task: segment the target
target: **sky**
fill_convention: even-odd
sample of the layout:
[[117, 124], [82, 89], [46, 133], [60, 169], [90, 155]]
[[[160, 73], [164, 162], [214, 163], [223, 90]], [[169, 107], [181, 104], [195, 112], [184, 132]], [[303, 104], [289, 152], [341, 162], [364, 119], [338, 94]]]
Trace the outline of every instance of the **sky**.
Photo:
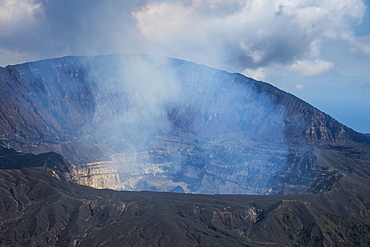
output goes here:
[[232, 72], [238, 72], [255, 79], [265, 81], [297, 96], [330, 115], [342, 123], [360, 132], [370, 134], [370, 1], [356, 0], [135, 0], [128, 1], [102, 0], [0, 0], [0, 66], [4, 67], [9, 65], [69, 55], [97, 55], [117, 53], [144, 53], [178, 58], [187, 60]]

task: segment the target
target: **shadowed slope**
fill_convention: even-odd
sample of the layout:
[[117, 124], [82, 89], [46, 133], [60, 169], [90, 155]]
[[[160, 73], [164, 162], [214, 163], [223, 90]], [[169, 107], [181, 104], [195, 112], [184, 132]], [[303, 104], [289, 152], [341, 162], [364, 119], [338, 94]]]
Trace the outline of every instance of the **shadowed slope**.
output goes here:
[[178, 246], [340, 246], [365, 246], [370, 243], [369, 232], [370, 225], [369, 190], [361, 180], [357, 181], [349, 177], [344, 178], [328, 192], [307, 195], [265, 196], [220, 195], [211, 196], [187, 194], [149, 192], [121, 192], [109, 190], [98, 190], [57, 179], [49, 168], [37, 167], [18, 170], [0, 170], [0, 194], [2, 199], [0, 205], [0, 245], [5, 246], [25, 245], [36, 246]]

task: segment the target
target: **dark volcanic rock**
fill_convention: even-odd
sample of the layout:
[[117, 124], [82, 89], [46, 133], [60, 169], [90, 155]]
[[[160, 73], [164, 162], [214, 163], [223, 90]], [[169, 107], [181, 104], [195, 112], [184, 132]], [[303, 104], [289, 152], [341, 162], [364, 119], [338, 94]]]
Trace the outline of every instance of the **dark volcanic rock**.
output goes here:
[[[102, 57], [69, 57], [0, 68], [0, 168], [0, 246], [370, 246], [370, 234], [370, 159], [369, 136], [357, 133], [299, 99], [266, 83], [255, 81], [238, 74], [232, 74], [183, 61], [137, 55], [117, 55]], [[114, 188], [141, 190], [171, 191], [180, 193], [132, 192], [94, 189], [71, 182], [76, 181], [98, 187], [102, 184], [114, 184]], [[200, 195], [181, 192], [211, 193], [272, 194], [263, 196], [251, 195]]]
[[[103, 189], [102, 181], [109, 179], [99, 175], [99, 170], [117, 181], [117, 185], [109, 188], [132, 190], [171, 191], [176, 188], [195, 193], [272, 194], [310, 193], [329, 189], [346, 172], [352, 167], [352, 163], [342, 164], [347, 151], [368, 150], [370, 140], [369, 136], [358, 133], [345, 126], [301, 100], [266, 83], [257, 81], [238, 74], [232, 74], [180, 60], [140, 55], [114, 55], [97, 57], [68, 57], [0, 68], [0, 138], [7, 146], [23, 152], [37, 154], [51, 152], [59, 153], [81, 169], [83, 183]], [[337, 159], [327, 163], [320, 155], [334, 148], [339, 152], [331, 157]], [[366, 162], [367, 155], [357, 158]]]
[[78, 175], [75, 170], [74, 166], [59, 154], [53, 152], [40, 154], [38, 155], [21, 153], [14, 150], [5, 146], [0, 143], [0, 169], [18, 169], [36, 167], [40, 167], [51, 168], [53, 175], [59, 179], [69, 181], [78, 182]]
[[303, 195], [265, 196], [221, 195], [202, 195], [149, 192], [127, 192], [107, 190], [99, 190], [56, 179], [48, 168], [36, 167], [17, 170], [0, 170], [0, 245], [5, 246], [368, 246], [370, 242], [369, 234], [370, 222], [369, 191], [364, 181], [353, 181], [349, 178], [342, 179], [332, 190], [323, 193]]

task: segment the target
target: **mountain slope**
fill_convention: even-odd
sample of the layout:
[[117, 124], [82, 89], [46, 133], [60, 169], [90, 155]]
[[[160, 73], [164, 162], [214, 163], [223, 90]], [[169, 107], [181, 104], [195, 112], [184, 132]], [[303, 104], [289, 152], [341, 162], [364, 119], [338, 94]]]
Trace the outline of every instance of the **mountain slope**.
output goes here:
[[[5, 246], [338, 246], [370, 246], [370, 157], [369, 136], [354, 131], [292, 95], [263, 82], [179, 60], [128, 54], [97, 57], [68, 57], [0, 68], [0, 198], [0, 245]], [[176, 193], [99, 190], [76, 183], [104, 188], [184, 192], [191, 193]], [[270, 195], [201, 195], [193, 193], [266, 194]]]
[[343, 246], [367, 246], [370, 242], [370, 214], [369, 191], [365, 184], [345, 178], [329, 191], [322, 193], [302, 195], [256, 196], [234, 195], [201, 195], [151, 192], [129, 192], [106, 190], [98, 190], [69, 182], [54, 176], [51, 168], [35, 167], [30, 168], [7, 170], [0, 170], [0, 193], [2, 199], [0, 205], [0, 245], [5, 246], [163, 246]]
[[[0, 101], [0, 138], [7, 146], [23, 152], [39, 153], [50, 152], [60, 153], [79, 168], [81, 183], [99, 188], [109, 188], [131, 190], [171, 191], [201, 193], [270, 194], [310, 193], [328, 189], [345, 172], [351, 169], [359, 169], [356, 164], [341, 162], [347, 155], [369, 147], [370, 138], [352, 130], [299, 99], [266, 83], [256, 81], [238, 74], [232, 74], [181, 60], [141, 55], [126, 54], [96, 57], [68, 57], [23, 64], [0, 69], [1, 96]], [[329, 149], [335, 159], [328, 164], [320, 155]], [[366, 161], [368, 151], [360, 153], [359, 159]]]

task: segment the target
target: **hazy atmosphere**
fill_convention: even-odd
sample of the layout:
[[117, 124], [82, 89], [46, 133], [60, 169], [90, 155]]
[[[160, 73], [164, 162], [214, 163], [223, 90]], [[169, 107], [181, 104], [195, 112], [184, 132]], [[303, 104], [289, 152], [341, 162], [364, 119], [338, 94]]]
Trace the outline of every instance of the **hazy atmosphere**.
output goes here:
[[145, 53], [173, 57], [192, 61], [232, 72], [238, 72], [255, 79], [265, 81], [294, 94], [357, 131], [370, 133], [370, 33], [370, 2], [358, 0], [277, 0], [273, 1], [261, 0], [181, 0], [168, 1], [164, 0], [130, 1], [119, 2], [115, 1], [82, 0], [78, 1], [36, 0], [1, 0], [0, 5], [0, 66], [69, 55], [95, 55], [117, 53]]
[[236, 246], [370, 246], [370, 0], [0, 0], [0, 246]]

